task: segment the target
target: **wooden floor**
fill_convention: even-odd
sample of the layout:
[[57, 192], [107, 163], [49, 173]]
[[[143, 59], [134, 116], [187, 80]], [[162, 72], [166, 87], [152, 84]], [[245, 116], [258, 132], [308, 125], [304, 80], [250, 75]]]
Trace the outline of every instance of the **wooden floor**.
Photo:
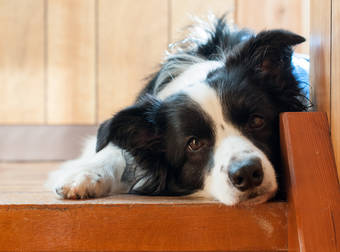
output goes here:
[[129, 195], [120, 195], [98, 199], [84, 200], [58, 200], [52, 192], [43, 187], [48, 172], [58, 167], [59, 163], [0, 163], [0, 251], [92, 251], [96, 250], [105, 251], [250, 251], [287, 251], [287, 205], [283, 202], [269, 203], [254, 207], [228, 207], [214, 201], [189, 197], [145, 197]]
[[31, 204], [42, 205], [48, 205], [55, 204], [59, 205], [70, 204], [127, 204], [131, 203], [136, 204], [180, 204], [178, 203], [187, 204], [217, 203], [211, 200], [200, 199], [189, 197], [148, 197], [129, 195], [119, 195], [97, 199], [83, 200], [60, 200], [50, 191], [44, 186], [48, 173], [58, 168], [60, 164], [59, 162], [44, 162], [24, 163], [0, 163], [0, 205], [10, 205], [14, 204], [19, 205]]

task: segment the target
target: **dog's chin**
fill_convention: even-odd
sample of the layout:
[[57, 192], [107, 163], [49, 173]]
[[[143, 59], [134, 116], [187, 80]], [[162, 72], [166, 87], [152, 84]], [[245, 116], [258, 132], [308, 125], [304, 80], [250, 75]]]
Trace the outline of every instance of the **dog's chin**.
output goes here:
[[235, 205], [244, 206], [252, 206], [256, 205], [261, 204], [269, 200], [275, 196], [276, 192], [276, 190], [268, 192], [259, 194], [260, 193], [254, 192], [248, 193], [240, 198], [240, 201]]

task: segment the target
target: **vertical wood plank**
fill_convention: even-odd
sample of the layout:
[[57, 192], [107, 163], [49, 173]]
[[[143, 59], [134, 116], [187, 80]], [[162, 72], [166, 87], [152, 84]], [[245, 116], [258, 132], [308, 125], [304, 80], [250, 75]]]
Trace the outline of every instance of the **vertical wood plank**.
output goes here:
[[227, 19], [233, 22], [235, 7], [235, 0], [212, 0], [208, 1], [204, 0], [170, 0], [171, 5], [171, 22], [170, 26], [171, 42], [174, 42], [180, 39], [184, 36], [182, 34], [186, 27], [192, 23], [191, 17], [196, 16], [203, 19], [207, 17], [210, 12], [218, 17], [224, 14], [227, 14]]
[[310, 43], [310, 70], [311, 94], [312, 100], [316, 110], [326, 112], [329, 120], [330, 120], [330, 94], [331, 64], [330, 66], [331, 56], [331, 0], [325, 0], [321, 1], [317, 0], [310, 0], [310, 27], [311, 31], [310, 36], [311, 36]]
[[340, 107], [340, 47], [338, 46], [340, 43], [340, 33], [338, 25], [340, 22], [340, 5], [339, 1], [332, 0], [332, 31], [331, 66], [332, 67], [331, 74], [331, 133], [334, 150], [336, 163], [338, 168], [338, 176], [340, 180], [340, 113], [339, 115]]
[[119, 110], [132, 103], [139, 92], [145, 83], [143, 79], [156, 70], [156, 67], [163, 57], [163, 52], [166, 48], [168, 37], [167, 27], [168, 23], [168, 6], [167, 1], [151, 0], [146, 1], [124, 0], [99, 0], [98, 13], [99, 13], [98, 72], [98, 97], [99, 121], [103, 121]]
[[284, 0], [286, 1], [278, 0], [238, 0], [237, 3], [236, 23], [241, 27], [250, 28], [258, 32], [262, 30], [279, 28], [288, 29], [303, 36], [308, 40], [304, 44], [297, 46], [296, 51], [303, 53], [309, 53], [308, 39], [309, 35], [309, 0]]
[[48, 62], [47, 121], [50, 124], [91, 124], [95, 123], [95, 102], [96, 97], [95, 90], [95, 0], [48, 0]]
[[44, 27], [44, 4], [43, 0], [29, 0], [25, 1], [15, 0], [1, 0], [0, 3], [0, 97], [0, 123], [5, 124], [41, 124], [44, 120]]

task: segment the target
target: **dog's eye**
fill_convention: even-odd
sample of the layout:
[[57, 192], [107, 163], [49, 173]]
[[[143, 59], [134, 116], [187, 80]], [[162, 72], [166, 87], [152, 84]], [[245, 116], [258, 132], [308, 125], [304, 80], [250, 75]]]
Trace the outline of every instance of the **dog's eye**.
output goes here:
[[263, 127], [265, 123], [264, 118], [262, 116], [258, 115], [252, 115], [249, 120], [248, 123], [249, 128], [254, 129], [259, 129]]
[[198, 138], [194, 137], [192, 137], [188, 142], [187, 146], [187, 150], [191, 152], [195, 152], [199, 150], [204, 146], [204, 142], [199, 140]]

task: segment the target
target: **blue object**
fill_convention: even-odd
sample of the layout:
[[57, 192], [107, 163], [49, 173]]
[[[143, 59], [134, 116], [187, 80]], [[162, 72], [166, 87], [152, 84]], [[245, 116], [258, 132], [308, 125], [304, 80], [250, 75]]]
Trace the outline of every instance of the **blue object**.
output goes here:
[[310, 97], [310, 93], [309, 72], [309, 66], [310, 64], [309, 57], [306, 55], [294, 53], [292, 57], [292, 60], [293, 74], [298, 82], [302, 92], [308, 100]]

